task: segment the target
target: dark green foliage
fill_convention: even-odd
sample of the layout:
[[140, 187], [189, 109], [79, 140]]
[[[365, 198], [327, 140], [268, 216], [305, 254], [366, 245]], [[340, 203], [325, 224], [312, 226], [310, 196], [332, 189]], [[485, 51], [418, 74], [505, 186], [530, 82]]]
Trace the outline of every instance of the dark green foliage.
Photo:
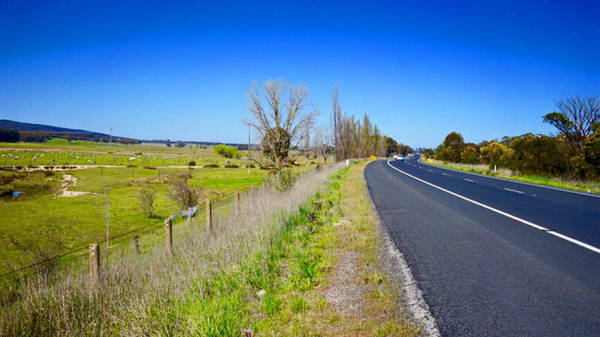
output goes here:
[[461, 153], [461, 162], [471, 164], [475, 164], [479, 163], [479, 149], [474, 145], [467, 145]]
[[594, 124], [593, 129], [594, 133], [588, 138], [585, 144], [584, 150], [585, 156], [585, 160], [588, 164], [592, 166], [594, 171], [596, 175], [600, 175], [600, 122]]
[[568, 157], [563, 145], [557, 138], [541, 135], [526, 134], [512, 139], [508, 150], [503, 157], [503, 161], [506, 166], [512, 170], [524, 173], [560, 175], [565, 172], [568, 166]]
[[20, 139], [20, 133], [18, 130], [8, 129], [0, 129], [0, 142], [18, 142]]
[[447, 135], [443, 143], [438, 149], [437, 153], [436, 158], [440, 160], [452, 162], [460, 162], [462, 152], [465, 146], [464, 141], [462, 135], [456, 132], [452, 132]]

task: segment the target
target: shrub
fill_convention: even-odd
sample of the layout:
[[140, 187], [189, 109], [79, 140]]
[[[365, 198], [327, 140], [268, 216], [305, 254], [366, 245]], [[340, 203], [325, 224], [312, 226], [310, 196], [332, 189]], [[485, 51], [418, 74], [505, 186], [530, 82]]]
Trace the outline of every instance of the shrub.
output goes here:
[[203, 192], [199, 189], [190, 187], [187, 183], [187, 179], [181, 179], [176, 181], [172, 187], [170, 192], [170, 196], [179, 206], [180, 210], [184, 210], [194, 206], [198, 204], [198, 200], [202, 197]]
[[196, 162], [194, 161], [190, 161], [188, 164], [188, 166], [196, 166]]
[[297, 179], [297, 175], [293, 173], [290, 171], [281, 171], [277, 174], [275, 182], [275, 188], [279, 191], [287, 191], [291, 189], [294, 185]]
[[227, 158], [238, 158], [240, 157], [240, 153], [239, 153], [237, 148], [232, 146], [228, 146], [223, 144], [218, 144], [220, 145], [215, 145], [213, 148], [214, 153], [223, 156]]
[[142, 212], [147, 218], [151, 218], [154, 214], [154, 204], [155, 192], [154, 190], [144, 189], [146, 188], [139, 190], [138, 201], [139, 199], [140, 208]]
[[206, 164], [208, 165], [204, 165], [203, 168], [219, 168], [219, 165], [217, 164]]
[[224, 168], [239, 168], [239, 166], [235, 164], [228, 164], [224, 165]]

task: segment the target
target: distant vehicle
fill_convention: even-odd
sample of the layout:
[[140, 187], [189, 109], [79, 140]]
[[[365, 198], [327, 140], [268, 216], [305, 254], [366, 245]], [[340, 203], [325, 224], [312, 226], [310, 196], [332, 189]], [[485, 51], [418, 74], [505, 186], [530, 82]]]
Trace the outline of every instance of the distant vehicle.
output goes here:
[[393, 158], [400, 161], [404, 161], [405, 157], [403, 155], [399, 154], [395, 154], [394, 153]]

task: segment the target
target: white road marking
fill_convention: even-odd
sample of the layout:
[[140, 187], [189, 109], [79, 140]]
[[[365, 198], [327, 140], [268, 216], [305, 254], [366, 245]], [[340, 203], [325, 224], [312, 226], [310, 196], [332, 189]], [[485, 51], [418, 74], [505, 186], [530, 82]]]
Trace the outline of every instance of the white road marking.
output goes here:
[[419, 160], [420, 163], [427, 166], [434, 167], [445, 170], [453, 171], [457, 172], [481, 177], [486, 178], [500, 180], [512, 183], [520, 184], [535, 187], [563, 192], [596, 198], [600, 198], [600, 194], [595, 194], [588, 190], [587, 193], [564, 189], [543, 185], [537, 184], [516, 180], [497, 177], [476, 173], [464, 171], [457, 170], [450, 168], [441, 167], [433, 165], [423, 162]]
[[449, 176], [447, 173], [441, 173], [442, 175]]
[[428, 169], [427, 170], [427, 171], [432, 172], [434, 172], [432, 170]]
[[505, 187], [504, 190], [516, 193], [523, 194], [525, 193], [522, 191], [512, 189], [508, 188]]
[[470, 182], [476, 182], [474, 180], [465, 178], [463, 179]]
[[529, 226], [570, 242], [592, 251], [600, 254], [600, 248], [595, 247], [572, 238], [550, 230], [546, 228], [526, 220], [505, 212], [484, 204], [443, 188], [407, 173], [391, 165], [389, 161], [387, 161], [387, 165], [393, 169], [413, 179], [435, 188], [459, 198], [471, 203], [489, 210]]

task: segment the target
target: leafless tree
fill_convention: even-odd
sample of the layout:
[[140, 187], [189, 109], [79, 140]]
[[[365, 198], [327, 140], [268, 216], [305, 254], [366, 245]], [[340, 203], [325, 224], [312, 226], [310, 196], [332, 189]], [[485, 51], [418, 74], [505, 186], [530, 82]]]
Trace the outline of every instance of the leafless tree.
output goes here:
[[549, 113], [544, 116], [544, 122], [551, 124], [561, 133], [571, 145], [574, 151], [578, 154], [583, 154], [585, 142], [589, 135], [593, 132], [592, 127], [594, 123], [600, 123], [600, 101], [598, 97], [590, 96], [583, 97], [577, 96], [558, 101], [557, 105], [558, 111]]
[[321, 127], [316, 129], [313, 138], [313, 149], [315, 152], [315, 157], [318, 155], [322, 156], [324, 162], [326, 162], [330, 147], [330, 135], [327, 127]]
[[279, 171], [283, 162], [287, 157], [289, 150], [302, 140], [307, 130], [312, 127], [316, 114], [316, 110], [309, 110], [308, 103], [309, 92], [305, 87], [288, 84], [281, 80], [269, 80], [262, 85], [264, 94], [261, 95], [258, 85], [255, 83], [249, 93], [249, 111], [252, 117], [247, 123], [254, 128], [262, 139], [263, 151], [268, 154], [275, 163], [275, 167]]

